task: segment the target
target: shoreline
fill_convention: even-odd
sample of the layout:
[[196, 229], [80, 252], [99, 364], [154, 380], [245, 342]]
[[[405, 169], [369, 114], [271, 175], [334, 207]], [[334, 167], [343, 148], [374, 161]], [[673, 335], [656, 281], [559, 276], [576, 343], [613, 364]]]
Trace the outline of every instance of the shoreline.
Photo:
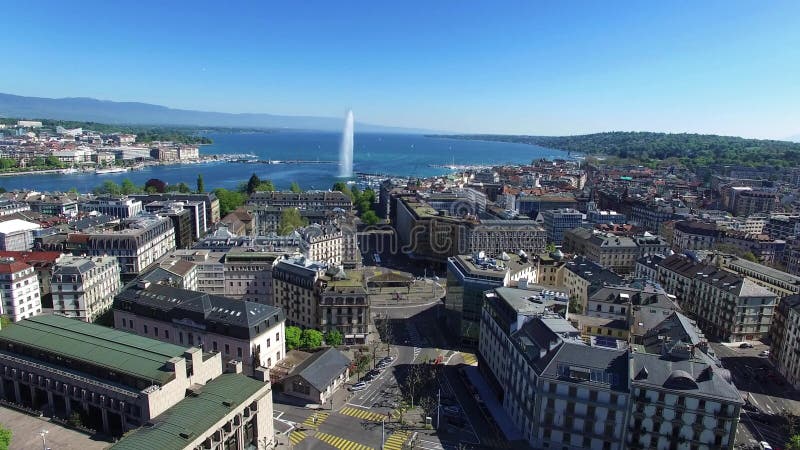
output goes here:
[[[134, 172], [148, 167], [159, 166], [192, 165], [227, 161], [222, 158], [202, 158], [198, 160], [176, 161], [150, 162], [140, 163], [140, 165], [131, 167], [127, 166], [119, 167], [128, 169], [124, 172]], [[94, 168], [89, 169], [79, 169], [75, 172], [69, 173], [63, 173], [64, 169], [50, 169], [8, 172], [0, 172], [0, 177], [11, 177], [19, 175], [51, 175], [55, 174], [70, 175], [97, 175]]]

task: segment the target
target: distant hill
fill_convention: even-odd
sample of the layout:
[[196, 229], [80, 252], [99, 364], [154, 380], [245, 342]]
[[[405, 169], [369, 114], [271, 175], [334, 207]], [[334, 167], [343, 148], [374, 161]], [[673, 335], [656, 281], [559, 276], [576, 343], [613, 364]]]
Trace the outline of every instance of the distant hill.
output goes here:
[[[105, 101], [89, 98], [51, 98], [29, 97], [0, 93], [0, 117], [21, 117], [34, 119], [53, 119], [96, 122], [114, 124], [160, 125], [214, 127], [317, 130], [322, 131], [341, 131], [344, 124], [344, 118], [337, 118], [306, 116], [287, 116], [257, 113], [239, 114], [176, 109], [146, 103]], [[360, 123], [356, 122], [356, 132], [376, 132], [421, 134], [431, 131]]]
[[739, 137], [682, 133], [630, 132], [607, 132], [586, 135], [564, 136], [476, 135], [447, 135], [448, 138], [454, 138], [512, 142], [538, 145], [543, 147], [587, 154], [605, 155], [653, 162], [669, 158], [677, 158], [690, 167], [707, 166], [713, 164], [736, 164], [754, 167], [800, 167], [800, 143], [775, 140], [746, 139]]

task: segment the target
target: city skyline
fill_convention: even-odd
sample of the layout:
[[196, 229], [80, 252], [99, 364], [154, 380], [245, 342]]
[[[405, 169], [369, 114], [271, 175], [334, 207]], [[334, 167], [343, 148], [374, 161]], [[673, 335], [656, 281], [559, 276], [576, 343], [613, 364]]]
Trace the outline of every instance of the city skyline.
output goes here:
[[615, 10], [592, 3], [576, 3], [569, 9], [551, 4], [413, 4], [386, 6], [358, 2], [332, 6], [321, 2], [302, 5], [240, 5], [225, 11], [212, 4], [194, 3], [168, 9], [143, 6], [131, 10], [119, 5], [88, 2], [68, 7], [46, 1], [34, 16], [22, 5], [7, 5], [7, 35], [22, 36], [11, 51], [12, 61], [0, 75], [3, 93], [42, 97], [88, 97], [106, 100], [146, 102], [177, 108], [207, 111], [341, 117], [342, 111], [352, 108], [364, 123], [468, 133], [563, 135], [619, 130], [705, 133], [779, 139], [800, 136], [800, 113], [793, 106], [799, 101], [800, 33], [795, 24], [800, 4], [780, 1], [762, 5], [740, 2], [665, 5], [628, 3]]

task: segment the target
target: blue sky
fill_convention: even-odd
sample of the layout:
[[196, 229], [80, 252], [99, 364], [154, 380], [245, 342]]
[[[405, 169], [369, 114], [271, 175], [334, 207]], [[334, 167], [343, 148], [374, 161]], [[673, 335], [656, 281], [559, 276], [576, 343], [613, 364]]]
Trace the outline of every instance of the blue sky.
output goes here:
[[2, 8], [4, 60], [0, 66], [0, 92], [45, 97], [89, 97], [121, 101], [139, 101], [181, 108], [229, 112], [261, 112], [298, 115], [341, 116], [346, 108], [353, 108], [357, 120], [371, 123], [455, 131], [532, 134], [573, 134], [613, 130], [689, 131], [773, 138], [800, 135], [800, 1], [514, 2], [456, 0], [387, 2], [342, 0], [286, 2], [92, 2], [38, 1], [34, 8], [24, 2], [11, 2]]

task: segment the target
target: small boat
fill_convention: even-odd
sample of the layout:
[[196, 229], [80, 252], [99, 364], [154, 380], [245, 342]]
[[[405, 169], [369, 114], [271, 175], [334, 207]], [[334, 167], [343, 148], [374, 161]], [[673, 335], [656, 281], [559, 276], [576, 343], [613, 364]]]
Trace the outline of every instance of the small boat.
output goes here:
[[97, 169], [96, 168], [95, 173], [99, 175], [106, 174], [121, 173], [126, 172], [130, 169], [123, 167], [116, 167], [114, 168], [101, 169]]
[[71, 174], [78, 173], [78, 169], [74, 168], [67, 168], [59, 171], [59, 173], [64, 174]]

